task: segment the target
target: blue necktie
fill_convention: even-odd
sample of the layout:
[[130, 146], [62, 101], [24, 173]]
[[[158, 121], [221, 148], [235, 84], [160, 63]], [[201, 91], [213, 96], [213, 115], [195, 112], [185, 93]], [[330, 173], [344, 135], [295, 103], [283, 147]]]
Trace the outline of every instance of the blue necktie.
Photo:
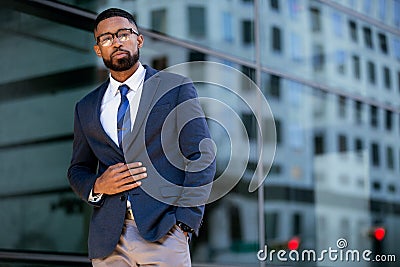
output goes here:
[[117, 119], [117, 124], [118, 142], [120, 149], [123, 149], [122, 142], [124, 135], [128, 133], [130, 131], [131, 127], [130, 115], [129, 102], [127, 96], [128, 90], [129, 92], [129, 88], [127, 85], [123, 84], [118, 88], [121, 94], [121, 100], [120, 104], [118, 108]]

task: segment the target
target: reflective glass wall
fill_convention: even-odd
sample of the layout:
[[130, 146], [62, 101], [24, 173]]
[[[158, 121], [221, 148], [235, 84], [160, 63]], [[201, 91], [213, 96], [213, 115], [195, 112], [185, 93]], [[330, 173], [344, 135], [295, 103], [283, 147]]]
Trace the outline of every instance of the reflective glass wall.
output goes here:
[[[145, 0], [126, 1], [122, 0], [85, 1], [63, 0], [57, 8], [71, 7], [71, 18], [83, 10], [91, 15], [112, 6], [123, 8], [134, 14], [145, 38], [145, 45], [141, 52], [141, 62], [161, 70], [169, 67], [192, 78], [195, 82], [218, 150], [216, 179], [223, 177], [222, 187], [233, 188], [207, 206], [204, 223], [199, 236], [191, 244], [193, 262], [226, 265], [258, 266], [265, 261], [256, 256], [261, 248], [286, 251], [287, 259], [291, 248], [298, 246], [297, 251], [315, 251], [318, 257], [312, 261], [291, 260], [267, 259], [266, 264], [298, 266], [375, 266], [376, 262], [362, 260], [334, 261], [327, 256], [318, 258], [323, 250], [362, 252], [370, 249], [373, 254], [386, 255], [388, 260], [378, 266], [399, 266], [400, 256], [396, 241], [400, 234], [400, 146], [398, 140], [400, 133], [400, 0], [375, 1], [250, 0], [173, 0], [169, 1]], [[94, 40], [87, 24], [75, 25], [55, 19], [43, 8], [26, 4], [1, 6], [1, 30], [7, 37], [0, 44], [2, 61], [0, 83], [1, 128], [0, 133], [0, 179], [1, 249], [86, 253], [86, 239], [90, 210], [69, 190], [66, 175], [71, 153], [73, 111], [75, 102], [107, 78], [107, 72], [92, 50]], [[255, 175], [263, 176], [268, 173], [261, 195], [248, 189]], [[386, 234], [381, 242], [376, 238], [374, 229], [383, 229]], [[213, 64], [195, 64], [199, 60]], [[264, 96], [268, 104], [260, 101]]]

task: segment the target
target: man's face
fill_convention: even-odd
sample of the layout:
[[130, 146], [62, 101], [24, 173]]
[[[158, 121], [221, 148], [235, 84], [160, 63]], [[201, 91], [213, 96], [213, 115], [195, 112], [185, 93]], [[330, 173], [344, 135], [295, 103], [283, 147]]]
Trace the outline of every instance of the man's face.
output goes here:
[[[93, 47], [97, 55], [102, 58], [104, 63], [106, 67], [113, 71], [125, 71], [130, 69], [138, 62], [139, 58], [139, 48], [141, 48], [143, 44], [143, 35], [136, 36], [134, 33], [129, 36], [129, 41], [122, 42], [114, 36], [113, 43], [109, 46], [102, 46], [101, 44], [97, 44]], [[127, 29], [132, 28], [136, 32], [138, 31], [134, 24], [130, 23], [128, 19], [121, 17], [112, 17], [102, 21], [98, 24], [97, 28], [94, 33], [96, 38], [101, 35], [105, 33], [115, 33], [121, 29]]]

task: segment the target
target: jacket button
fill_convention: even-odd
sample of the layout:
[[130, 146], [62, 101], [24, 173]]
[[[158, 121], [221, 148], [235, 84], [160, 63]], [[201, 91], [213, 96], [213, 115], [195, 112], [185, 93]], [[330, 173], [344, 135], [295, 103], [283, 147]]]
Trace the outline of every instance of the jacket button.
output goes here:
[[126, 199], [126, 197], [127, 196], [124, 195], [120, 196], [120, 200], [123, 201], [127, 200]]

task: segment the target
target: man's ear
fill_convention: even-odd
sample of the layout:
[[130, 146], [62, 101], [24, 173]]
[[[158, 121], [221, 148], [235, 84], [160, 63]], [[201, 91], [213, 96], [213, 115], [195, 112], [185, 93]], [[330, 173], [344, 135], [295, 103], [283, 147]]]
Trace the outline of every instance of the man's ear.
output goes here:
[[138, 48], [142, 48], [143, 47], [144, 39], [143, 35], [140, 34], [137, 38]]
[[102, 57], [101, 51], [99, 46], [96, 44], [97, 45], [93, 45], [95, 46], [93, 47], [95, 52], [98, 57]]

